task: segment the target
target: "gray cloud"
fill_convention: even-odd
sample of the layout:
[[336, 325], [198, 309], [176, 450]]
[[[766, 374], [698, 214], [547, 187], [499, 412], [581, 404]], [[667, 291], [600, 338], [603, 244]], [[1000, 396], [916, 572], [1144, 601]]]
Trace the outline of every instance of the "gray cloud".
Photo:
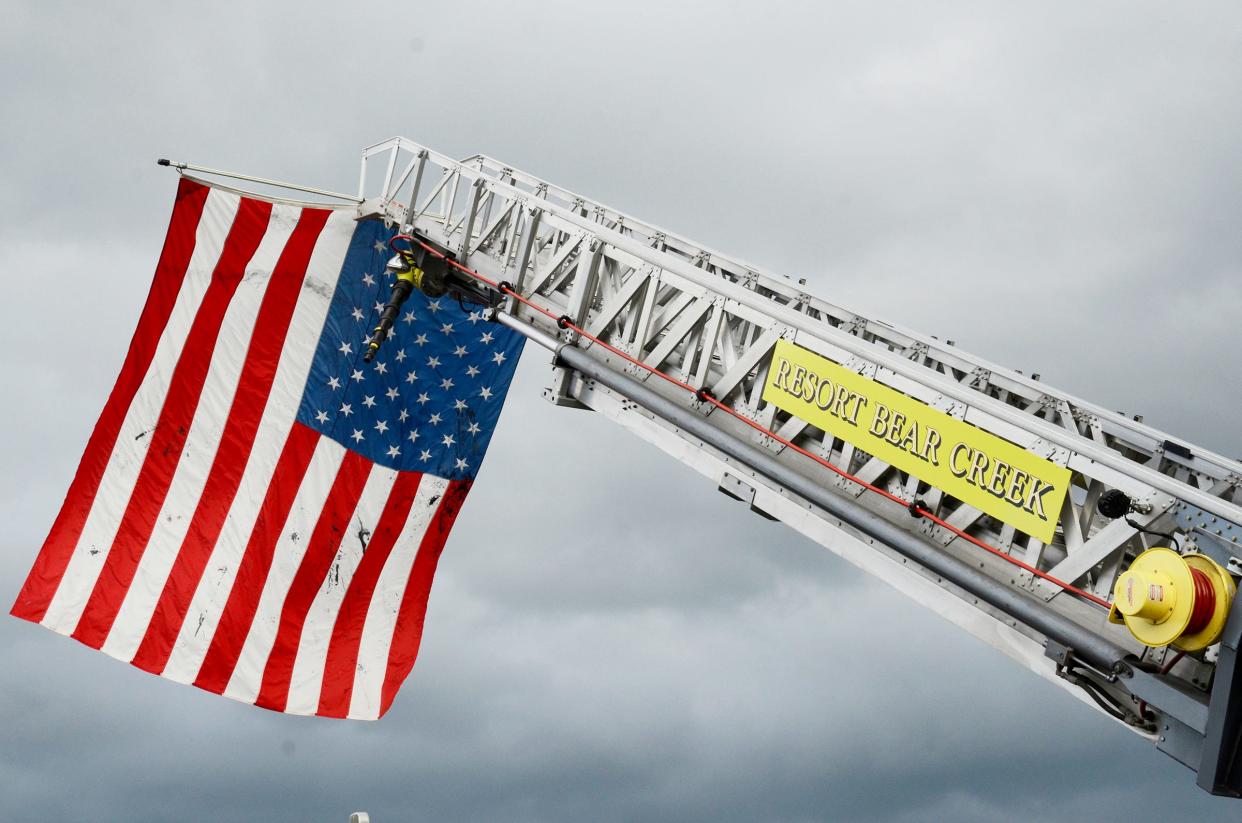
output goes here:
[[[823, 296], [957, 343], [1226, 454], [1242, 454], [1232, 411], [1242, 405], [1236, 317], [1242, 316], [1239, 138], [1242, 134], [1241, 19], [1229, 4], [1039, 4], [1020, 10], [989, 4], [443, 4], [126, 4], [6, 3], [0, 9], [0, 236], [3, 465], [0, 600], [11, 601], [53, 517], [121, 360], [164, 233], [173, 179], [151, 161], [163, 156], [349, 190], [361, 146], [400, 132], [451, 154], [482, 152], [808, 283]], [[554, 409], [537, 397], [547, 368], [534, 350], [525, 359], [488, 462], [441, 564], [419, 663], [390, 715], [373, 725], [283, 717], [162, 681], [23, 622], [1, 619], [0, 819], [344, 820], [351, 809], [369, 808], [375, 819], [1056, 820], [1136, 809], [1173, 819], [1235, 819], [1236, 807], [1198, 792], [1191, 774], [1106, 719], [781, 526], [760, 520], [685, 469], [591, 414]]]

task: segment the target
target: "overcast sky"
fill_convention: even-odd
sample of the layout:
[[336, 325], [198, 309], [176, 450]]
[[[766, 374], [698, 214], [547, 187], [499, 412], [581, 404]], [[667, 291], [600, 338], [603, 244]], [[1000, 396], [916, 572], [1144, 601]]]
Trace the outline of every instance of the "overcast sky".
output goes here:
[[[0, 602], [7, 611], [58, 508], [124, 354], [163, 239], [176, 177], [153, 160], [168, 157], [337, 189], [352, 188], [361, 147], [399, 133], [455, 156], [479, 152], [795, 278], [825, 298], [945, 338], [967, 349], [1231, 456], [1240, 456], [1242, 272], [1242, 13], [1234, 3], [608, 3], [70, 3], [0, 1], [0, 368], [6, 380], [0, 411]], [[418, 664], [389, 715], [375, 724], [280, 716], [161, 680], [23, 621], [0, 618], [0, 820], [341, 820], [363, 808], [376, 820], [1057, 820], [1131, 816], [1237, 821], [1242, 803], [1208, 797], [1191, 773], [1084, 705], [780, 525], [756, 518], [684, 467], [593, 414], [556, 409], [539, 398], [547, 356], [527, 352], [487, 462], [441, 562]]]

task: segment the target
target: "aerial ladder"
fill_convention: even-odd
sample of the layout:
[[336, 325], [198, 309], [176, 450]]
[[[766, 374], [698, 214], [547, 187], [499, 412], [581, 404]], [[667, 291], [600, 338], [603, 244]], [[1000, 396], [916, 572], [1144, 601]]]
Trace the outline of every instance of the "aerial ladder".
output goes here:
[[[1213, 794], [1242, 797], [1242, 600], [1234, 596], [1242, 562], [1242, 464], [1153, 429], [1135, 418], [1097, 406], [940, 340], [828, 302], [789, 280], [483, 156], [455, 160], [403, 137], [364, 149], [356, 197], [161, 160], [184, 173], [216, 174], [354, 201], [361, 219], [381, 219], [395, 228], [392, 307], [414, 288], [476, 302], [488, 318], [515, 330], [551, 353], [552, 369], [544, 397], [557, 406], [595, 410], [709, 478], [724, 493], [765, 517], [783, 522], [975, 635], [1108, 715], [1196, 772], [1198, 785]], [[372, 344], [380, 347], [388, 330], [377, 327]]]

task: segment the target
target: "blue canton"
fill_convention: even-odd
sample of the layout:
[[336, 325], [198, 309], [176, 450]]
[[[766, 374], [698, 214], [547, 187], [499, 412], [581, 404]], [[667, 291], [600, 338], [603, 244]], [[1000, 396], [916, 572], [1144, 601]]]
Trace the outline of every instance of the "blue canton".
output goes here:
[[405, 303], [393, 331], [371, 363], [364, 363], [363, 354], [390, 294], [392, 282], [384, 267], [391, 255], [386, 244], [394, 232], [379, 221], [359, 222], [352, 238], [309, 373], [297, 420], [375, 463], [398, 470], [423, 472], [451, 479], [474, 478], [494, 430], [525, 339], [518, 334], [485, 319], [479, 306], [460, 306], [454, 297], [428, 298], [416, 289]]

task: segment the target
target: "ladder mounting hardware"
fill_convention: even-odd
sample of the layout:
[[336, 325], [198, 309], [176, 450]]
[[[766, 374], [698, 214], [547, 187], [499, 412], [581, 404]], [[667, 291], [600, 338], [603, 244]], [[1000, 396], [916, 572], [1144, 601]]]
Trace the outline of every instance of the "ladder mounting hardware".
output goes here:
[[1110, 489], [1102, 494], [1097, 503], [1097, 509], [1101, 515], [1111, 520], [1122, 517], [1132, 512], [1143, 514], [1150, 513], [1152, 505], [1134, 500], [1124, 492], [1119, 489]]

